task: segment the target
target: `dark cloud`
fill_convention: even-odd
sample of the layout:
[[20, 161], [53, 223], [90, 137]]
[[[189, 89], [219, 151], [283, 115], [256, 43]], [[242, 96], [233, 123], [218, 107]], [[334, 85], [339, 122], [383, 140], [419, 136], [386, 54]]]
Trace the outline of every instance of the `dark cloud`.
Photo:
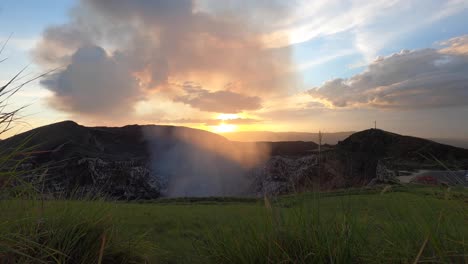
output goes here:
[[70, 26], [52, 26], [43, 31], [43, 41], [39, 44], [34, 53], [35, 58], [39, 63], [47, 65], [51, 64], [55, 66], [61, 66], [69, 63], [72, 54], [81, 47], [92, 45], [92, 42], [84, 31], [83, 33], [79, 28]]
[[[33, 54], [42, 66], [73, 64], [72, 57], [79, 50], [85, 47], [95, 46], [100, 47], [110, 55], [108, 60], [118, 61], [119, 67], [126, 69], [126, 73], [115, 78], [121, 80], [123, 84], [131, 83], [127, 90], [118, 88], [110, 91], [108, 86], [85, 87], [90, 85], [87, 79], [94, 80], [99, 74], [113, 80], [112, 72], [95, 66], [92, 71], [72, 72], [81, 67], [72, 66], [54, 76], [56, 80], [69, 78], [60, 75], [76, 76], [72, 86], [70, 82], [49, 82], [48, 88], [56, 93], [56, 101], [64, 105], [74, 105], [65, 109], [74, 112], [91, 112], [91, 108], [81, 109], [82, 102], [74, 102], [74, 97], [64, 97], [63, 91], [67, 91], [68, 95], [81, 93], [83, 98], [93, 98], [95, 94], [112, 92], [115, 99], [123, 99], [122, 103], [113, 100], [114, 108], [132, 110], [126, 95], [133, 94], [135, 81], [142, 88], [162, 91], [199, 109], [210, 111], [226, 110], [233, 112], [260, 108], [260, 101], [257, 96], [279, 93], [294, 86], [294, 74], [289, 71], [291, 63], [289, 48], [275, 49], [267, 48], [260, 35], [268, 22], [259, 23], [245, 19], [244, 14], [223, 16], [224, 12], [213, 8], [210, 12], [198, 9], [194, 1], [188, 0], [173, 1], [161, 0], [150, 1], [142, 0], [129, 1], [123, 0], [82, 0], [71, 14], [69, 22], [65, 24], [52, 26], [45, 30], [43, 37]], [[208, 92], [202, 92], [193, 97], [187, 97], [183, 94], [178, 97], [169, 83], [173, 81], [181, 82], [190, 81], [201, 83]], [[228, 90], [220, 92], [218, 88], [229, 83], [236, 83]], [[228, 98], [233, 101], [226, 106], [222, 106]], [[264, 10], [268, 5], [262, 4], [257, 7]], [[123, 77], [128, 77], [129, 81], [122, 81]], [[281, 4], [274, 8], [283, 8]]]
[[175, 97], [175, 101], [184, 103], [203, 111], [223, 113], [238, 113], [247, 110], [257, 110], [261, 108], [261, 99], [256, 96], [249, 96], [227, 90], [224, 90], [211, 92], [198, 86], [186, 86], [184, 88], [187, 93], [186, 95]]
[[426, 49], [409, 51], [405, 50], [387, 57], [382, 57], [370, 64], [365, 72], [356, 75], [348, 79], [336, 79], [328, 81], [321, 86], [311, 89], [308, 93], [314, 97], [326, 100], [336, 107], [351, 107], [358, 106], [382, 108], [396, 108], [411, 109], [462, 106], [468, 103], [468, 57], [465, 52], [468, 46], [466, 42], [454, 39], [446, 42], [449, 46], [441, 50], [431, 49]]
[[130, 70], [114, 56], [108, 56], [102, 48], [95, 46], [81, 47], [72, 55], [70, 64], [63, 70], [58, 73], [52, 74], [46, 77], [41, 83], [48, 89], [54, 93], [53, 104], [59, 108], [64, 110], [82, 114], [92, 114], [96, 113], [103, 114], [121, 114], [132, 106], [135, 101], [141, 98], [137, 81], [132, 75]]

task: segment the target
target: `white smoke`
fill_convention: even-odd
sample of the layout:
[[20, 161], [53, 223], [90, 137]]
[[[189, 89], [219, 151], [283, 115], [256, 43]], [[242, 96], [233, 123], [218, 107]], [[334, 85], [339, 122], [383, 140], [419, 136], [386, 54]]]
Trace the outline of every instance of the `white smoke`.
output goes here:
[[158, 177], [161, 183], [162, 195], [167, 197], [196, 196], [233, 196], [246, 195], [251, 192], [252, 180], [248, 175], [249, 170], [266, 160], [269, 155], [269, 151], [265, 146], [261, 147], [254, 144], [240, 148], [233, 143], [220, 136], [204, 131], [181, 127], [161, 126], [144, 127], [143, 132], [148, 143], [151, 157], [151, 172]]

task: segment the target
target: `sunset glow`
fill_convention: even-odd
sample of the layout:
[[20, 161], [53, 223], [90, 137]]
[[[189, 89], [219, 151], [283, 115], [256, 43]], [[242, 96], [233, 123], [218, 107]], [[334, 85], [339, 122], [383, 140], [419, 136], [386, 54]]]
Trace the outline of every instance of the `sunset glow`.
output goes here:
[[224, 133], [233, 132], [237, 130], [237, 126], [232, 124], [220, 123], [219, 125], [215, 126], [213, 126], [213, 132], [218, 133]]
[[[147, 124], [185, 126], [217, 133], [259, 131], [281, 132], [356, 131], [374, 126], [374, 120], [383, 129], [411, 135], [448, 138], [467, 138], [468, 126], [465, 120], [468, 113], [466, 85], [468, 78], [468, 30], [465, 26], [468, 13], [468, 0], [318, 1], [227, 1], [206, 0], [108, 1], [90, 0], [42, 1], [36, 5], [42, 12], [22, 13], [21, 1], [5, 0], [0, 2], [1, 20], [5, 26], [1, 31], [0, 46], [12, 35], [1, 55], [9, 58], [0, 74], [0, 80], [8, 80], [27, 64], [26, 78], [55, 69], [54, 73], [30, 83], [17, 94], [16, 105], [30, 105], [23, 113], [28, 128], [18, 127], [0, 136], [4, 137], [35, 127], [63, 120], [72, 120], [87, 126], [124, 126], [130, 124]], [[23, 21], [30, 21], [30, 27], [24, 27]]]

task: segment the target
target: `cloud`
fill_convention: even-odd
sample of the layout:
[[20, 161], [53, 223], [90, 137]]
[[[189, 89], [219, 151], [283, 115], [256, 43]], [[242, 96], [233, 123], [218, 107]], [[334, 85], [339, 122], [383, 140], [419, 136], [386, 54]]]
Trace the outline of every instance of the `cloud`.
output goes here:
[[[447, 0], [443, 1], [437, 0], [415, 0], [411, 1], [399, 0], [386, 1], [388, 0], [380, 0], [370, 2], [374, 8], [368, 9], [367, 12], [362, 12], [366, 17], [359, 26], [352, 29], [353, 34], [355, 35], [354, 42], [356, 49], [363, 54], [363, 60], [354, 64], [353, 66], [360, 67], [372, 62], [383, 49], [389, 47], [392, 42], [398, 42], [410, 35], [414, 32], [418, 33], [419, 30], [429, 30], [434, 33], [434, 27], [440, 26], [437, 23], [449, 17], [466, 11], [468, 7], [468, 1], [462, 0]], [[354, 1], [354, 6], [358, 7], [359, 0]]]
[[223, 113], [238, 113], [247, 110], [257, 110], [261, 108], [261, 99], [256, 96], [249, 96], [227, 90], [221, 90], [212, 92], [195, 85], [185, 84], [184, 89], [187, 94], [185, 95], [176, 97], [174, 101], [190, 105], [194, 108], [204, 111]]
[[424, 27], [432, 26], [437, 22], [450, 16], [467, 10], [468, 2], [457, 0], [415, 0], [411, 1], [401, 0], [375, 0], [371, 1], [353, 0], [342, 1], [338, 0], [319, 0], [313, 1], [299, 0], [283, 2], [293, 2], [294, 11], [285, 16], [279, 16], [273, 31], [265, 34], [264, 39], [272, 47], [286, 46], [315, 40], [323, 37], [336, 35], [342, 33], [349, 33], [353, 36], [349, 41], [357, 53], [361, 53], [364, 59], [356, 64], [368, 63], [375, 59], [378, 53], [390, 43], [405, 35]]
[[262, 122], [264, 121], [259, 119], [245, 118], [236, 118], [227, 120], [213, 119], [207, 119], [187, 118], [183, 118], [181, 119], [162, 119], [156, 120], [156, 123], [161, 124], [196, 124], [208, 126], [216, 126], [222, 123], [237, 125], [242, 125], [257, 124]]
[[[291, 71], [290, 48], [269, 49], [262, 40], [262, 33], [268, 28], [271, 21], [246, 20], [243, 14], [231, 13], [226, 16], [224, 11], [214, 8], [208, 11], [199, 8], [193, 0], [169, 1], [162, 0], [152, 1], [138, 0], [134, 1], [118, 0], [112, 1], [82, 0], [71, 13], [69, 21], [62, 25], [53, 25], [46, 29], [34, 53], [37, 62], [46, 68], [52, 66], [68, 66], [44, 83], [48, 89], [55, 93], [54, 106], [58, 105], [60, 109], [74, 113], [100, 114], [123, 110], [131, 112], [138, 99], [157, 92], [205, 111], [222, 111], [233, 112], [258, 109], [260, 105], [260, 97], [283, 93], [294, 87], [295, 75]], [[182, 83], [189, 81], [201, 84], [204, 88], [193, 95], [174, 87], [173, 83]], [[82, 49], [88, 49], [86, 56], [97, 56], [86, 60], [96, 62], [111, 68], [93, 67], [90, 63], [77, 61], [77, 57], [84, 56]], [[105, 93], [112, 98], [99, 106], [89, 107], [94, 98], [103, 99]], [[266, 10], [270, 5], [258, 4], [257, 9]], [[98, 47], [102, 52], [89, 52], [89, 47]], [[217, 88], [236, 83], [229, 90]], [[121, 81], [114, 89], [110, 84], [115, 83], [114, 79]], [[280, 5], [274, 8], [284, 8]], [[92, 99], [87, 104], [87, 98]], [[126, 89], [121, 87], [127, 85]]]
[[450, 39], [446, 41], [441, 42], [440, 45], [448, 47], [441, 49], [442, 54], [443, 53], [455, 55], [461, 55], [468, 56], [468, 35], [463, 35], [465, 36], [461, 36]]
[[101, 47], [95, 46], [79, 48], [71, 57], [71, 63], [63, 70], [48, 76], [40, 82], [49, 90], [55, 94], [50, 100], [57, 108], [76, 113], [89, 115], [97, 113], [101, 114], [123, 114], [131, 108], [134, 102], [141, 98], [139, 87], [136, 79], [132, 76], [132, 72], [120, 61], [117, 54], [110, 56]]
[[213, 126], [218, 125], [221, 123], [236, 125], [248, 125], [261, 123], [264, 121], [259, 119], [245, 118], [235, 118], [233, 119], [223, 120], [215, 119], [207, 120], [203, 123], [208, 126]]
[[325, 82], [322, 86], [314, 88], [308, 91], [310, 95], [316, 98], [328, 101], [333, 107], [363, 107], [412, 109], [445, 107], [466, 105], [468, 101], [468, 57], [464, 52], [467, 46], [466, 36], [453, 39], [445, 42], [446, 47], [439, 50], [435, 49], [405, 50], [386, 57], [381, 57], [369, 65], [363, 73], [355, 75], [348, 79], [335, 79]]
[[[357, 0], [308, 1], [304, 0], [281, 1], [207, 0], [154, 1], [138, 0], [80, 0], [70, 13], [69, 20], [60, 25], [52, 25], [45, 30], [34, 51], [36, 62], [45, 68], [65, 66], [43, 84], [54, 94], [50, 100], [52, 106], [76, 116], [80, 115], [112, 117], [116, 114], [134, 113], [131, 118], [156, 119], [206, 118], [213, 112], [235, 113], [248, 111], [273, 112], [288, 108], [296, 109], [300, 113], [303, 106], [285, 104], [308, 78], [296, 78], [301, 71], [306, 71], [343, 56], [362, 54], [366, 66], [383, 47], [405, 34], [467, 9], [467, 2], [456, 0], [441, 1], [437, 0], [379, 0], [368, 2]], [[335, 79], [309, 92], [323, 105], [339, 107], [369, 106], [383, 108], [438, 107], [461, 103], [464, 93], [457, 86], [457, 78], [463, 81], [463, 66], [449, 73], [443, 71], [450, 65], [463, 65], [464, 39], [453, 40], [438, 50], [417, 50], [383, 58], [369, 65], [369, 72], [346, 79]], [[310, 40], [325, 41], [323, 50], [311, 50], [310, 54], [300, 53], [301, 64], [294, 65], [291, 56], [292, 45]], [[102, 50], [105, 55], [94, 59], [110, 67], [104, 69], [73, 60], [79, 51], [93, 48]], [[447, 85], [446, 89], [460, 97], [457, 102], [449, 93], [440, 92], [436, 85]], [[178, 83], [197, 83], [199, 89], [185, 90]], [[404, 72], [392, 73], [412, 62], [418, 67], [407, 67], [408, 78]], [[422, 94], [426, 96], [415, 104], [414, 100]], [[106, 74], [109, 80], [98, 77]], [[378, 69], [383, 66], [391, 71]], [[431, 86], [427, 85], [432, 75]], [[431, 67], [431, 59], [436, 65]], [[364, 93], [360, 98], [356, 93]], [[461, 43], [458, 49], [455, 42]], [[410, 62], [397, 62], [406, 59]]]

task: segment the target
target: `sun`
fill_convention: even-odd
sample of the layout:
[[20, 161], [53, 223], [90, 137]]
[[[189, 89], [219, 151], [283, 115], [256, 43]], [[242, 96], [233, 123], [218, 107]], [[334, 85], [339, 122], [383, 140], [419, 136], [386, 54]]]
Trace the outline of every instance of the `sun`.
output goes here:
[[220, 123], [216, 125], [211, 126], [211, 131], [212, 131], [216, 133], [225, 133], [234, 132], [238, 130], [238, 125], [228, 123], [234, 120], [242, 117], [238, 114], [231, 114], [221, 113], [214, 118], [218, 120], [219, 120]]
[[213, 132], [218, 133], [225, 133], [232, 132], [236, 131], [237, 127], [237, 126], [232, 124], [220, 123], [219, 125], [215, 126], [213, 126]]

